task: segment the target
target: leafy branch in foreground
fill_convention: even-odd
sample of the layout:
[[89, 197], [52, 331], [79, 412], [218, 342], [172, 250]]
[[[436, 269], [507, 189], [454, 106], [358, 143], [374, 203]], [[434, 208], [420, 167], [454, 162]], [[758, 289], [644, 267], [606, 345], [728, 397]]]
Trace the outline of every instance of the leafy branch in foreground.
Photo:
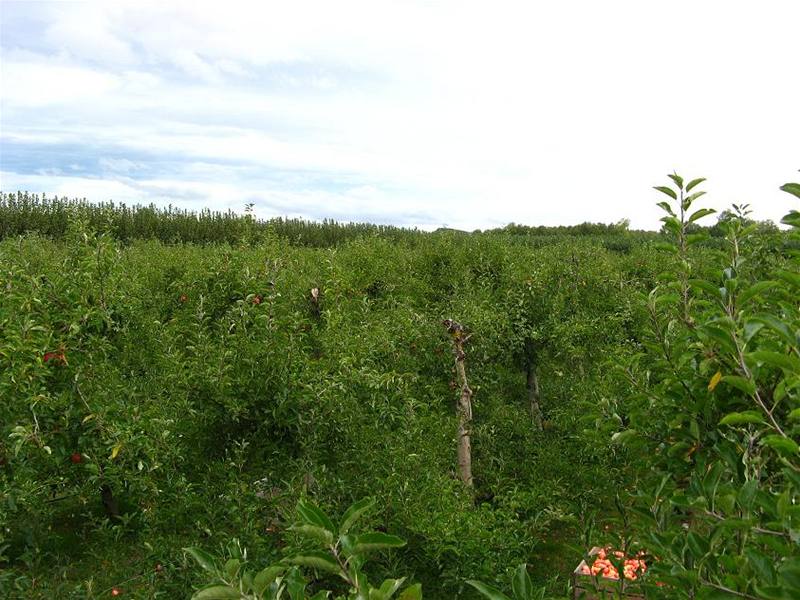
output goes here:
[[[798, 255], [789, 248], [777, 268], [768, 268], [752, 260], [751, 239], [755, 229], [747, 220], [747, 206], [736, 206], [724, 226], [727, 254], [717, 265], [717, 278], [691, 273], [683, 191], [689, 191], [674, 177], [679, 193], [667, 187], [657, 189], [681, 203], [680, 215], [666, 201], [659, 204], [669, 215], [663, 220], [674, 241], [676, 268], [671, 282], [650, 295], [651, 336], [639, 361], [637, 378], [646, 392], [629, 399], [629, 427], [624, 443], [631, 451], [651, 456], [636, 488], [636, 540], [656, 557], [646, 589], [648, 598], [692, 599], [753, 598], [784, 600], [800, 597], [800, 445], [800, 279]], [[790, 237], [800, 236], [800, 213], [793, 211], [782, 221], [793, 228]], [[800, 197], [800, 184], [787, 184], [781, 189]]]
[[[313, 542], [319, 548], [301, 552], [283, 559], [279, 564], [268, 566], [257, 573], [247, 569], [246, 553], [235, 540], [229, 549], [230, 558], [223, 564], [205, 551], [194, 547], [184, 549], [206, 571], [213, 577], [212, 581], [194, 594], [193, 600], [320, 600], [332, 597], [332, 591], [320, 590], [309, 596], [306, 590], [310, 582], [303, 575], [302, 569], [338, 576], [350, 588], [346, 596], [336, 596], [336, 600], [391, 600], [402, 586], [407, 578], [386, 579], [378, 587], [372, 586], [362, 568], [371, 552], [402, 547], [406, 542], [397, 536], [380, 532], [350, 533], [355, 524], [375, 503], [369, 499], [363, 499], [349, 506], [342, 517], [338, 526], [318, 507], [308, 500], [301, 500], [296, 507], [299, 520], [291, 529]], [[420, 583], [405, 588], [396, 600], [422, 600], [422, 592]]]
[[[534, 588], [530, 577], [528, 573], [526, 564], [521, 564], [515, 569], [512, 580], [512, 588], [513, 600], [545, 600], [546, 589], [543, 587]], [[499, 590], [489, 585], [479, 581], [473, 580], [467, 580], [467, 584], [473, 587], [485, 597], [491, 600], [511, 600], [511, 598]]]

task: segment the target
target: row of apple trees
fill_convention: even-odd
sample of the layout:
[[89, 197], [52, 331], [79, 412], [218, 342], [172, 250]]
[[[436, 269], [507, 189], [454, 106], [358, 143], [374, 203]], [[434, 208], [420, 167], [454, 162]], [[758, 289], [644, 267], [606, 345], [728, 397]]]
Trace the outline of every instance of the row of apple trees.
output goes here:
[[[622, 253], [610, 251], [598, 240], [568, 238], [535, 249], [509, 236], [419, 235], [396, 241], [366, 236], [331, 249], [301, 248], [266, 234], [257, 245], [169, 245], [147, 240], [122, 245], [109, 227], [92, 227], [78, 212], [70, 213], [63, 241], [27, 235], [0, 241], [0, 565], [0, 584], [19, 597], [98, 597], [115, 590], [137, 596], [182, 595], [206, 580], [182, 550], [185, 546], [219, 552], [235, 536], [265, 564], [279, 564], [307, 548], [293, 525], [298, 498], [310, 501], [324, 514], [340, 514], [364, 496], [379, 499], [363, 524], [378, 533], [399, 535], [407, 542], [365, 566], [368, 581], [388, 581], [402, 574], [423, 585], [429, 598], [475, 597], [468, 577], [504, 585], [509, 566], [531, 562], [533, 581], [559, 593], [582, 551], [572, 546], [613, 492], [638, 487], [628, 446], [607, 441], [619, 429], [615, 442], [681, 444], [680, 428], [703, 433], [702, 422], [681, 421], [676, 431], [660, 432], [658, 414], [683, 415], [672, 406], [649, 407], [654, 391], [627, 401], [633, 379], [676, 402], [720, 373], [710, 398], [750, 377], [780, 373], [775, 363], [754, 364], [743, 349], [748, 375], [722, 360], [722, 348], [689, 339], [706, 331], [705, 317], [716, 305], [707, 282], [717, 270], [716, 253], [678, 240], [678, 259], [652, 242], [634, 243]], [[471, 426], [474, 486], [464, 487], [456, 473], [457, 381], [445, 318], [462, 322], [471, 336], [464, 363], [474, 394]], [[780, 301], [786, 305], [791, 278], [774, 276], [746, 300], [774, 319], [751, 333], [775, 358]], [[739, 295], [783, 257], [755, 235], [737, 244]], [[675, 337], [685, 330], [685, 353], [715, 353], [706, 359], [674, 362], [683, 375], [655, 375], [667, 368], [652, 355], [654, 325]], [[678, 300], [640, 300], [676, 263], [692, 267], [676, 275]], [[712, 450], [705, 441], [662, 456], [691, 465]], [[763, 432], [751, 443], [761, 456], [780, 460], [779, 451]], [[737, 423], [721, 431], [726, 436], [760, 432], [759, 423]], [[331, 571], [316, 584], [344, 592], [347, 582]], [[659, 497], [684, 487], [680, 479], [665, 483]], [[690, 524], [708, 519], [685, 502]], [[608, 357], [626, 361], [628, 372], [611, 369]], [[587, 416], [597, 412], [602, 439]], [[748, 242], [758, 260], [747, 265]], [[717, 503], [709, 512], [728, 518]], [[784, 397], [795, 393], [787, 382]]]

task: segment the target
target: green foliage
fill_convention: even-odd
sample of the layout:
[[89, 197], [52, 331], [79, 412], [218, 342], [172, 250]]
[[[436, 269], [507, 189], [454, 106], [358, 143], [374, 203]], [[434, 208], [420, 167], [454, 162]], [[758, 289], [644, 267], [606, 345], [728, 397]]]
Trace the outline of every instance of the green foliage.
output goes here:
[[258, 221], [253, 216], [251, 204], [246, 206], [244, 216], [235, 213], [204, 210], [198, 213], [173, 207], [159, 208], [153, 205], [148, 206], [117, 204], [112, 202], [93, 204], [85, 200], [40, 196], [26, 192], [0, 194], [0, 239], [34, 232], [55, 239], [63, 239], [67, 234], [67, 223], [77, 215], [96, 231], [106, 226], [115, 238], [126, 243], [139, 239], [152, 239], [167, 243], [217, 244], [221, 243], [254, 245], [265, 239], [277, 236], [297, 246], [312, 247], [333, 247], [363, 236], [381, 236], [390, 239], [404, 239], [418, 235], [417, 231], [388, 226], [359, 223], [339, 223], [328, 219], [320, 223], [298, 219], [275, 218], [268, 221]]
[[[671, 271], [649, 296], [650, 332], [642, 353], [631, 357], [621, 368], [635, 385], [625, 405], [624, 428], [613, 435], [634, 455], [652, 457], [630, 468], [638, 479], [625, 534], [654, 557], [645, 582], [649, 598], [793, 598], [799, 595], [800, 552], [797, 545], [800, 491], [800, 428], [794, 416], [800, 403], [800, 308], [797, 303], [797, 255], [791, 255], [775, 269], [758, 251], [757, 226], [747, 218], [747, 206], [735, 206], [724, 224], [727, 252], [715, 259], [717, 278], [700, 276], [687, 232], [689, 199], [680, 188], [670, 194], [679, 204], [676, 210], [664, 206], [673, 238], [674, 263]], [[692, 214], [708, 214], [702, 209]]]
[[[514, 572], [511, 585], [513, 597], [513, 600], [545, 600], [546, 590], [544, 587], [534, 587], [527, 570], [527, 566], [523, 564], [517, 567]], [[478, 591], [485, 597], [491, 600], [512, 600], [510, 597], [493, 587], [479, 581], [473, 580], [468, 580], [467, 583]]]
[[[794, 238], [750, 222], [746, 207], [736, 207], [715, 225], [720, 236], [703, 240], [697, 182], [671, 180], [676, 199], [664, 204], [672, 237], [590, 226], [566, 230], [513, 229], [470, 234], [445, 230], [429, 234], [368, 226], [256, 221], [246, 217], [205, 215], [3, 196], [0, 208], [0, 438], [0, 587], [11, 598], [102, 598], [117, 586], [128, 597], [183, 597], [213, 576], [195, 565], [203, 556], [222, 586], [281, 582], [290, 598], [306, 577], [343, 595], [346, 581], [334, 573], [330, 546], [370, 557], [363, 572], [391, 588], [397, 572], [423, 584], [428, 598], [475, 598], [467, 577], [503, 589], [508, 565], [529, 564], [533, 589], [559, 595], [584, 549], [615, 533], [663, 558], [652, 580], [704, 589], [691, 576], [698, 561], [689, 552], [707, 550], [722, 574], [764, 572], [757, 594], [791, 576], [791, 565], [779, 555], [794, 529], [797, 404], [796, 298], [800, 287]], [[473, 448], [474, 491], [463, 488], [456, 475], [453, 359], [441, 322], [446, 316], [465, 324], [472, 335], [467, 358], [474, 395]], [[649, 500], [616, 509], [625, 516], [614, 522], [609, 499], [639, 491]], [[232, 538], [281, 572], [255, 570]], [[537, 382], [542, 430], [531, 413], [531, 373]], [[224, 561], [180, 548], [212, 548]], [[741, 552], [730, 544], [728, 528], [744, 539]], [[406, 600], [416, 597], [413, 585], [394, 594]], [[354, 500], [367, 496], [379, 499], [376, 506]]]
[[[296, 505], [299, 523], [291, 528], [313, 543], [310, 549], [301, 549], [282, 560], [280, 564], [268, 566], [257, 572], [248, 568], [247, 554], [235, 540], [231, 546], [236, 553], [223, 563], [200, 549], [192, 547], [184, 549], [213, 580], [196, 592], [192, 599], [230, 598], [252, 600], [288, 598], [292, 600], [317, 600], [334, 597], [344, 600], [390, 600], [401, 589], [406, 578], [386, 579], [378, 586], [372, 585], [364, 571], [366, 560], [371, 552], [403, 547], [406, 543], [398, 537], [380, 532], [370, 532], [354, 535], [346, 533], [374, 504], [369, 498], [353, 503], [345, 512], [338, 526], [318, 507], [305, 498]], [[310, 582], [302, 575], [300, 566], [316, 574], [321, 581], [328, 574], [342, 580], [348, 589], [342, 594], [317, 587], [314, 592], [307, 591]], [[398, 600], [422, 600], [421, 584], [405, 587]]]
[[[606, 251], [598, 241], [563, 241], [543, 249], [514, 245], [502, 237], [437, 234], [398, 244], [374, 236], [353, 240], [336, 249], [301, 248], [273, 236], [254, 247], [167, 245], [154, 241], [119, 242], [108, 225], [98, 230], [76, 213], [62, 241], [32, 235], [0, 241], [0, 393], [10, 400], [0, 405], [2, 547], [16, 597], [86, 597], [124, 581], [129, 589], [179, 595], [195, 578], [177, 558], [181, 548], [235, 537], [269, 561], [292, 539], [284, 525], [291, 507], [304, 493], [328, 511], [343, 511], [356, 497], [379, 497], [382, 525], [409, 541], [391, 561], [378, 555], [374, 572], [390, 578], [398, 562], [436, 597], [463, 596], [465, 576], [491, 578], [505, 565], [533, 559], [552, 524], [559, 524], [566, 534], [547, 542], [554, 560], [571, 562], [573, 551], [563, 545], [585, 503], [605, 492], [595, 482], [590, 466], [615, 460], [585, 443], [576, 427], [584, 405], [596, 391], [584, 384], [600, 370], [600, 357], [627, 340], [640, 326], [624, 299], [625, 290], [644, 288], [659, 270], [641, 249], [624, 256]], [[474, 333], [469, 366], [476, 393], [475, 495], [463, 489], [455, 476], [453, 364], [440, 321], [445, 315], [463, 319]], [[536, 432], [529, 417], [523, 351], [527, 339], [535, 340], [545, 430]], [[321, 289], [317, 308], [310, 301], [310, 289]], [[350, 534], [346, 518], [336, 535]], [[549, 582], [552, 573], [542, 570], [538, 581]], [[111, 553], [121, 558], [104, 565]], [[154, 576], [156, 561], [165, 568]]]

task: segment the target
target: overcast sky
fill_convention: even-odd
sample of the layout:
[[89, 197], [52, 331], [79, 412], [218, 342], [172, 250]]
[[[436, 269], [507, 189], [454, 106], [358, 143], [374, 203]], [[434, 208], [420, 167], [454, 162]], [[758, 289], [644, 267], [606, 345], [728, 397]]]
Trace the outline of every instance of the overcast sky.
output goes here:
[[779, 220], [794, 204], [776, 188], [800, 175], [800, 1], [680, 1], [438, 2], [377, 2], [194, 2], [67, 3], [0, 2], [0, 188], [89, 198], [240, 211], [252, 201], [260, 218], [281, 215], [378, 222], [421, 227], [491, 228], [514, 222], [535, 225], [630, 219], [633, 227], [655, 229], [659, 224], [655, 190], [673, 169], [688, 178], [707, 176], [708, 204], [721, 210], [732, 203], [751, 202], [757, 218]]

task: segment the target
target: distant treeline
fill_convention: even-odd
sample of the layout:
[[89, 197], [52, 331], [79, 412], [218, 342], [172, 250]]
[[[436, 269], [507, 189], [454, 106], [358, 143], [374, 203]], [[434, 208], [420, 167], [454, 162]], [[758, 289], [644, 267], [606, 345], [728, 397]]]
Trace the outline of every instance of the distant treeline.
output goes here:
[[389, 238], [405, 237], [418, 234], [417, 230], [405, 229], [392, 226], [358, 223], [340, 223], [327, 219], [321, 222], [282, 218], [258, 220], [249, 214], [238, 214], [231, 210], [225, 212], [208, 210], [192, 211], [169, 206], [165, 208], [109, 202], [91, 203], [85, 199], [48, 197], [26, 192], [0, 194], [0, 239], [33, 232], [55, 239], [61, 239], [67, 231], [70, 218], [78, 217], [86, 220], [94, 230], [110, 228], [116, 238], [124, 242], [140, 239], [156, 239], [166, 243], [188, 243], [207, 244], [222, 243], [237, 244], [270, 232], [299, 246], [318, 247], [332, 247], [354, 238], [371, 235]]
[[[614, 224], [586, 223], [570, 226], [529, 226], [512, 223], [504, 227], [470, 234], [457, 230], [442, 228], [432, 234], [415, 229], [364, 223], [342, 223], [327, 219], [320, 222], [289, 218], [257, 219], [251, 214], [238, 214], [230, 209], [224, 212], [208, 210], [192, 211], [169, 206], [165, 208], [109, 202], [93, 203], [85, 199], [49, 197], [26, 192], [0, 193], [0, 239], [33, 232], [56, 240], [65, 237], [70, 219], [80, 218], [87, 221], [90, 228], [110, 230], [122, 243], [140, 239], [156, 239], [164, 243], [227, 244], [253, 243], [267, 235], [276, 236], [298, 246], [322, 248], [335, 247], [356, 238], [375, 236], [394, 241], [412, 241], [426, 235], [480, 235], [503, 236], [514, 242], [535, 247], [545, 246], [565, 237], [589, 237], [600, 239], [607, 249], [625, 254], [636, 244], [660, 239], [659, 232], [629, 230], [627, 219]], [[718, 224], [704, 228], [710, 235], [709, 245], [714, 246], [722, 234]], [[777, 233], [777, 228], [771, 223], [760, 224], [763, 233]]]

